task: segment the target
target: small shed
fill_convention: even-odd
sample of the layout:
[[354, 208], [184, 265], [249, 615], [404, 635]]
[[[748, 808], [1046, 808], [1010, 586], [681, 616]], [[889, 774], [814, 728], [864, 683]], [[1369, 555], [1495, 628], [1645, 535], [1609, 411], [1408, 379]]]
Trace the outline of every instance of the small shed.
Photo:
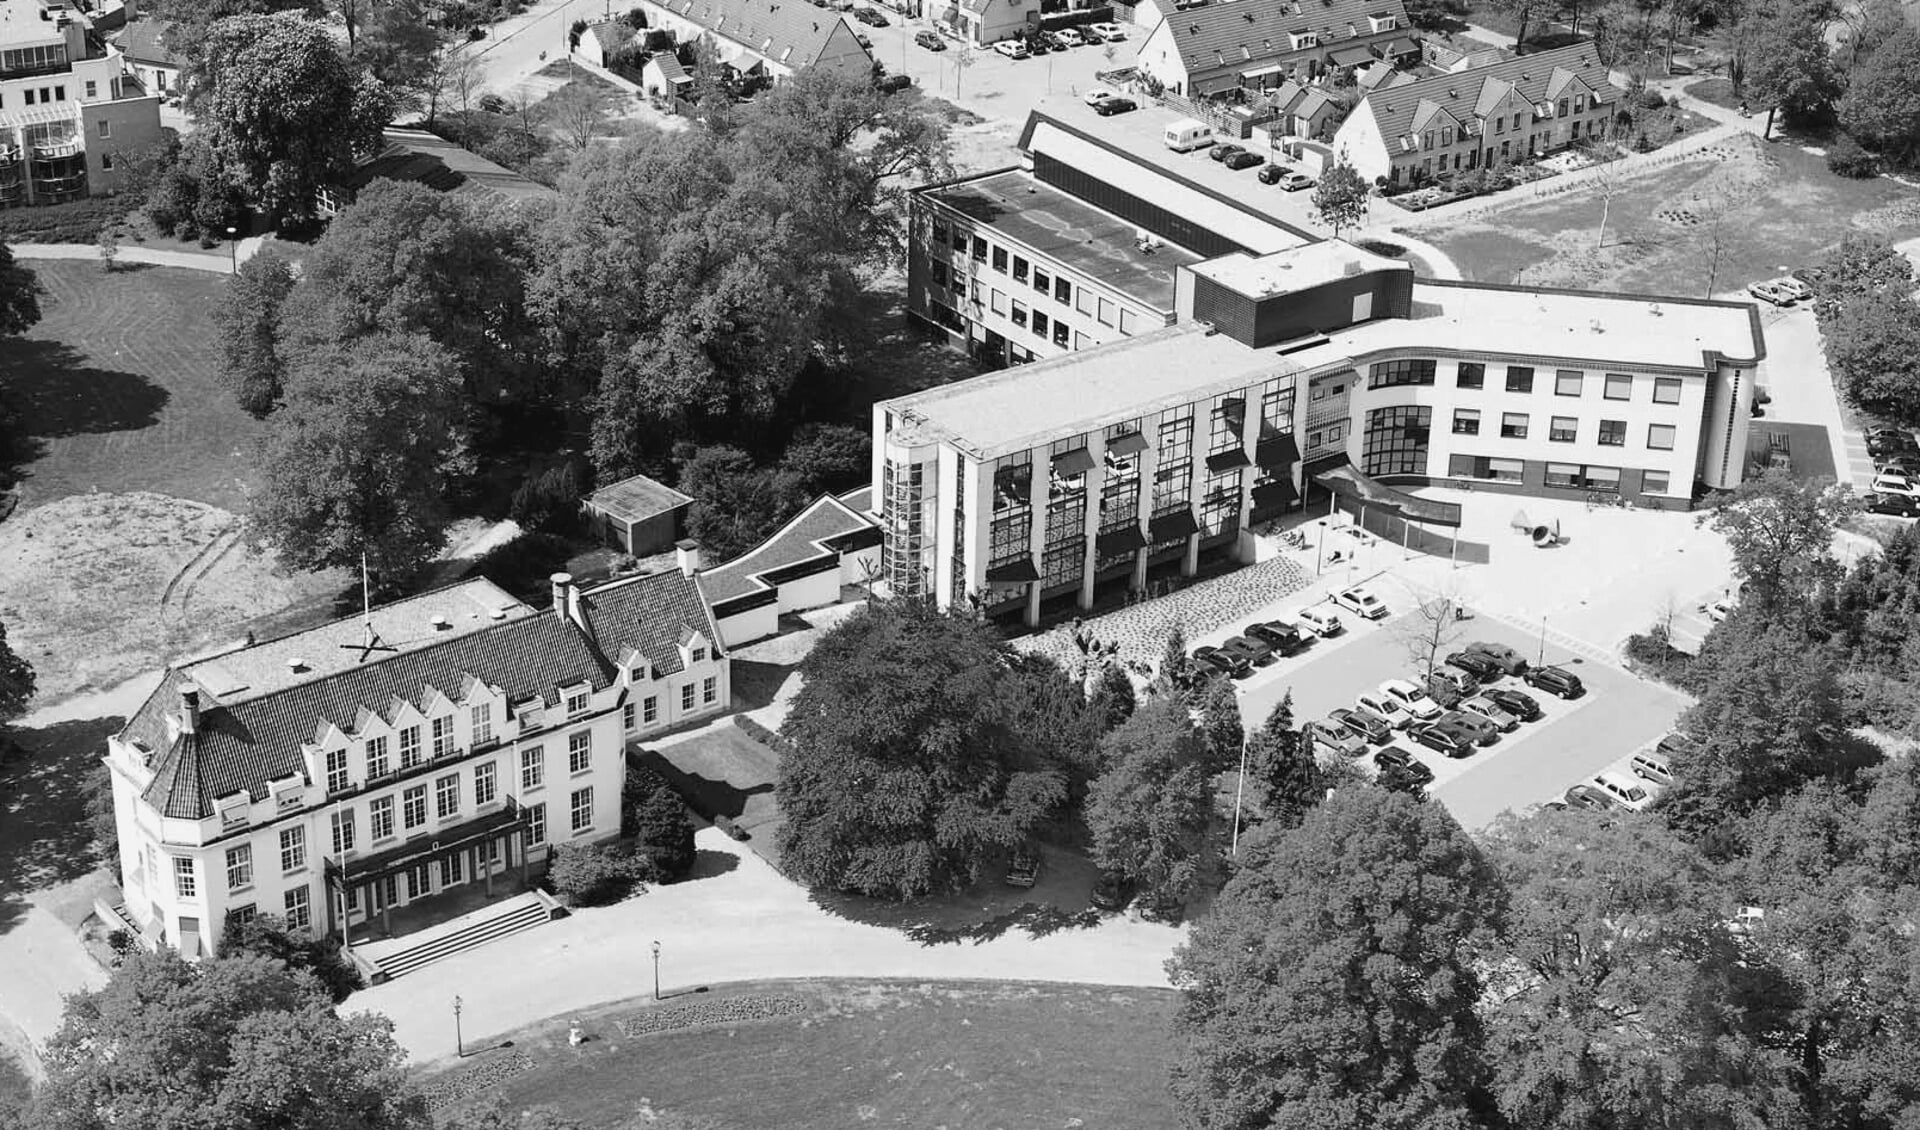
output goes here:
[[670, 50], [655, 55], [648, 60], [642, 70], [642, 87], [649, 95], [667, 98], [685, 97], [692, 88], [694, 80]]
[[606, 67], [624, 49], [634, 42], [636, 36], [635, 31], [623, 21], [609, 21], [591, 25], [583, 30], [575, 50], [582, 59], [595, 65]]
[[693, 499], [644, 475], [636, 475], [595, 491], [583, 504], [593, 531], [608, 544], [637, 557], [665, 551], [685, 537], [685, 514]]

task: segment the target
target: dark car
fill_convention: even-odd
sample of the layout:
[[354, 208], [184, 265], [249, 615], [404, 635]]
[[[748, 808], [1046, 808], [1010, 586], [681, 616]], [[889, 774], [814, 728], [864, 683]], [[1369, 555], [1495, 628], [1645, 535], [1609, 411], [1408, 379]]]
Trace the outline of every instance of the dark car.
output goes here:
[[1472, 676], [1483, 685], [1499, 679], [1506, 671], [1501, 664], [1491, 656], [1484, 653], [1472, 651], [1460, 651], [1448, 655], [1445, 660], [1446, 665], [1461, 670]]
[[1912, 477], [1920, 476], [1920, 454], [1898, 454], [1876, 462], [1876, 472], [1893, 472]]
[[1522, 722], [1532, 722], [1541, 719], [1542, 712], [1536, 700], [1531, 696], [1519, 690], [1499, 688], [1489, 688], [1482, 693], [1502, 709]]
[[1870, 513], [1909, 518], [1920, 517], [1920, 500], [1909, 496], [1880, 493], [1870, 494], [1863, 508]]
[[1358, 709], [1341, 708], [1331, 711], [1328, 717], [1331, 723], [1342, 727], [1366, 741], [1376, 744], [1383, 744], [1391, 740], [1394, 730], [1389, 723], [1368, 711]]
[[1197, 666], [1231, 677], [1247, 673], [1250, 669], [1249, 664], [1243, 659], [1226, 652], [1219, 648], [1204, 646], [1194, 650], [1191, 657]]
[[1230, 156], [1247, 152], [1244, 147], [1228, 143], [1230, 144], [1216, 144], [1210, 148], [1209, 155], [1215, 162], [1223, 162]]
[[1479, 745], [1490, 745], [1497, 741], [1501, 732], [1496, 725], [1486, 718], [1460, 710], [1451, 710], [1433, 723]]
[[1876, 459], [1920, 452], [1920, 442], [1916, 442], [1912, 435], [1902, 430], [1891, 428], [1875, 428], [1868, 431], [1866, 438], [1869, 454]]
[[1037, 32], [1023, 38], [1025, 43], [1031, 55], [1042, 55], [1052, 51], [1061, 49], [1059, 44], [1049, 35], [1043, 32]]
[[1484, 656], [1493, 661], [1506, 675], [1515, 675], [1525, 670], [1528, 665], [1527, 660], [1516, 650], [1510, 646], [1484, 641], [1475, 641], [1467, 645], [1462, 651]]
[[856, 9], [853, 14], [855, 19], [864, 24], [876, 28], [890, 26], [890, 21], [882, 14], [874, 9], [862, 7]]
[[1683, 757], [1696, 751], [1699, 746], [1690, 736], [1676, 731], [1663, 736], [1656, 746], [1657, 752], [1664, 758], [1671, 758], [1678, 755]]
[[1265, 643], [1277, 654], [1290, 655], [1304, 647], [1307, 642], [1293, 625], [1277, 621], [1254, 624], [1246, 629], [1245, 635]]
[[1137, 109], [1137, 105], [1133, 100], [1122, 97], [1114, 97], [1102, 101], [1093, 107], [1094, 112], [1101, 116], [1113, 116], [1131, 112]]
[[1124, 877], [1108, 872], [1103, 872], [1092, 889], [1090, 901], [1094, 907], [1101, 910], [1116, 911], [1123, 909], [1133, 898], [1135, 891], [1134, 883]]
[[906, 90], [912, 86], [911, 76], [903, 74], [890, 74], [883, 77], [876, 82], [876, 87], [881, 93], [891, 94]]
[[932, 31], [923, 30], [914, 35], [914, 43], [930, 51], [941, 52], [947, 49], [944, 40]]
[[1223, 163], [1228, 169], [1236, 171], [1263, 164], [1263, 160], [1256, 154], [1249, 152], [1232, 153], [1223, 159]]
[[1261, 184], [1274, 184], [1290, 171], [1283, 165], [1267, 164], [1256, 174]]
[[1617, 807], [1612, 798], [1598, 788], [1584, 784], [1570, 787], [1564, 795], [1565, 802], [1571, 808], [1593, 811], [1607, 811]]
[[1035, 885], [1040, 865], [1038, 855], [1029, 849], [1021, 849], [1013, 855], [1005, 880], [1008, 885], [1023, 888], [1030, 888]]
[[1466, 697], [1452, 682], [1433, 676], [1423, 680], [1416, 679], [1416, 685], [1420, 686], [1433, 701], [1445, 709], [1453, 709]]
[[1530, 686], [1547, 691], [1568, 700], [1580, 697], [1584, 692], [1584, 686], [1578, 677], [1558, 666], [1550, 666], [1531, 668], [1523, 674], [1522, 678]]
[[1408, 728], [1408, 735], [1419, 743], [1450, 758], [1460, 758], [1468, 756], [1474, 751], [1474, 741], [1451, 728], [1435, 723], [1417, 723]]
[[1259, 665], [1268, 661], [1273, 657], [1274, 649], [1264, 642], [1244, 636], [1234, 636], [1224, 642], [1221, 646], [1222, 651], [1244, 660], [1249, 667]]
[[1434, 780], [1432, 770], [1413, 755], [1409, 750], [1396, 746], [1389, 746], [1376, 752], [1373, 758], [1376, 768], [1384, 769], [1390, 765], [1396, 766], [1406, 771], [1415, 779], [1424, 785]]

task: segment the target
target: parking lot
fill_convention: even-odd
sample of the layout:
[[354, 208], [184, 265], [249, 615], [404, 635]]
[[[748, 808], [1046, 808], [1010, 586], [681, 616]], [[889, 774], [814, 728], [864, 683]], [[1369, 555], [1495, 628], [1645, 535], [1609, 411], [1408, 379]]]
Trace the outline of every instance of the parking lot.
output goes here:
[[[1446, 758], [1398, 734], [1393, 743], [1411, 751], [1435, 773], [1429, 791], [1468, 829], [1484, 827], [1506, 810], [1520, 811], [1555, 798], [1604, 769], [1623, 766], [1628, 756], [1664, 735], [1687, 704], [1680, 694], [1636, 677], [1618, 667], [1571, 653], [1548, 637], [1544, 642], [1544, 659], [1579, 675], [1587, 692], [1567, 702], [1509, 676], [1493, 685], [1523, 690], [1540, 703], [1543, 717], [1458, 760]], [[1275, 660], [1238, 682], [1243, 716], [1249, 726], [1258, 725], [1287, 692], [1292, 692], [1295, 723], [1323, 719], [1333, 708], [1352, 707], [1356, 696], [1391, 678], [1407, 678], [1416, 668], [1408, 636], [1424, 635], [1431, 628], [1408, 610], [1412, 597], [1389, 577], [1368, 584], [1394, 610], [1383, 620], [1368, 623], [1342, 611], [1343, 635], [1318, 641], [1297, 656]], [[1474, 617], [1449, 628], [1443, 655], [1477, 639], [1509, 645], [1533, 662], [1543, 654], [1543, 640], [1491, 619]], [[1370, 766], [1374, 747], [1363, 757]]]

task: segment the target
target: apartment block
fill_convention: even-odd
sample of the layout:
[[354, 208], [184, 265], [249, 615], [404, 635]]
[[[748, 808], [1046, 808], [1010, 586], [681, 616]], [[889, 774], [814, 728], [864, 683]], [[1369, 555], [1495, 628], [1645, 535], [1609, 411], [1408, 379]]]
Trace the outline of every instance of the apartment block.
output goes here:
[[157, 98], [148, 95], [118, 49], [102, 40], [81, 11], [36, 0], [0, 0], [0, 207], [58, 203], [119, 190], [124, 183], [129, 155], [161, 141]]

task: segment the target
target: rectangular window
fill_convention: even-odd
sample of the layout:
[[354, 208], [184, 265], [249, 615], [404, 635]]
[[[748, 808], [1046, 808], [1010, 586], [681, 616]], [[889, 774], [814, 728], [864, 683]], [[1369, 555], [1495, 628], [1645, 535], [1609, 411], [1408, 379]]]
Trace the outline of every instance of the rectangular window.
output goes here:
[[418, 766], [421, 762], [421, 733], [418, 725], [404, 727], [400, 732], [399, 752], [400, 758], [400, 767], [403, 771]]
[[576, 834], [589, 830], [593, 823], [593, 790], [589, 787], [574, 791], [571, 795], [571, 831]]
[[478, 747], [491, 743], [493, 739], [491, 716], [491, 703], [480, 703], [472, 706], [470, 712], [471, 732], [470, 739], [473, 746]]
[[591, 731], [583, 731], [569, 736], [569, 774], [576, 774], [587, 771], [591, 766]]
[[424, 825], [427, 819], [427, 788], [424, 784], [405, 790], [402, 799], [402, 822], [405, 829], [410, 830]]
[[489, 761], [474, 767], [474, 797], [476, 807], [491, 803], [497, 796], [497, 779], [496, 762]]
[[1008, 272], [1008, 252], [1005, 248], [994, 246], [991, 252], [991, 267], [998, 272], [1004, 274]]
[[1554, 416], [1550, 418], [1549, 442], [1570, 443], [1575, 441], [1577, 429], [1577, 417]]
[[1669, 473], [1665, 471], [1642, 471], [1642, 493], [1664, 493], [1668, 491], [1670, 482]]
[[1024, 303], [1015, 298], [1011, 305], [1011, 320], [1017, 326], [1024, 328], [1028, 323], [1028, 311]]
[[446, 819], [457, 815], [459, 810], [459, 774], [455, 773], [438, 777], [435, 782], [436, 804], [436, 815], [438, 819]]
[[230, 892], [243, 890], [251, 886], [253, 879], [253, 864], [250, 844], [241, 844], [226, 850], [225, 857], [227, 883]]
[[454, 751], [453, 719], [450, 715], [431, 719], [433, 757], [437, 759], [452, 755]]
[[1029, 271], [1029, 262], [1022, 257], [1016, 255], [1013, 259], [1013, 267], [1012, 276], [1016, 282], [1027, 282]]
[[[85, 80], [85, 98], [91, 100], [98, 98], [98, 86], [96, 80]], [[106, 120], [100, 123], [102, 128], [101, 137], [110, 137], [110, 131], [106, 128], [109, 124]]]
[[329, 794], [345, 791], [350, 787], [348, 768], [348, 752], [343, 748], [329, 749], [326, 753], [326, 766], [327, 790]]
[[1050, 320], [1047, 314], [1034, 309], [1031, 313], [1031, 330], [1037, 336], [1043, 339], [1047, 337], [1050, 325]]
[[568, 693], [566, 701], [566, 709], [569, 716], [577, 716], [584, 713], [588, 710], [590, 698], [589, 692], [583, 691], [577, 691]]
[[637, 730], [637, 704], [632, 702], [623, 703], [622, 712], [623, 728], [625, 732], [631, 734]]
[[1648, 437], [1647, 444], [1650, 449], [1657, 450], [1674, 450], [1676, 429], [1674, 425], [1650, 424], [1648, 430]]
[[1115, 323], [1115, 306], [1109, 299], [1102, 297], [1098, 300], [1097, 319], [1100, 323], [1112, 327]]
[[1368, 387], [1372, 389], [1405, 385], [1431, 385], [1435, 384], [1436, 362], [1430, 359], [1400, 359], [1373, 364], [1370, 369]]
[[294, 930], [308, 930], [311, 926], [311, 904], [310, 889], [304, 884], [285, 892], [283, 903], [285, 911], [285, 920], [288, 928]]
[[704, 704], [711, 705], [717, 701], [717, 677], [708, 677], [703, 680], [702, 689], [702, 700]]
[[186, 856], [175, 856], [174, 861], [174, 872], [177, 897], [184, 899], [196, 897], [197, 887], [194, 858]]
[[1604, 398], [1608, 400], [1630, 400], [1632, 391], [1633, 379], [1631, 375], [1610, 373], [1605, 375]]
[[114, 154], [104, 152], [100, 155], [101, 163], [101, 167], [103, 171], [112, 171], [114, 168]]
[[[111, 122], [107, 120], [101, 120], [98, 124], [98, 134], [100, 138], [106, 139], [111, 137]], [[87, 86], [92, 87], [94, 84], [90, 81]], [[90, 91], [89, 97], [93, 97]]]
[[235, 908], [230, 912], [236, 924], [244, 926], [254, 921], [257, 916], [257, 907], [250, 903]]
[[1454, 413], [1452, 430], [1454, 434], [1465, 435], [1479, 435], [1480, 415], [1479, 410], [1463, 409], [1456, 409]]
[[1682, 381], [1677, 378], [1655, 378], [1653, 402], [1661, 404], [1678, 404], [1681, 400]]
[[394, 836], [394, 799], [390, 797], [382, 797], [371, 802], [369, 808], [370, 835], [373, 842], [377, 843]]
[[1090, 316], [1094, 313], [1095, 306], [1094, 295], [1083, 287], [1076, 292], [1075, 299], [1075, 308], [1080, 314]]
[[1580, 466], [1549, 463], [1545, 467], [1545, 476], [1544, 481], [1546, 486], [1568, 488], [1582, 486], [1583, 480]]
[[463, 881], [463, 855], [457, 853], [446, 857], [441, 860], [441, 884], [443, 888], [450, 887]]
[[304, 825], [294, 825], [279, 831], [280, 862], [283, 873], [290, 873], [304, 868], [306, 864], [306, 853], [305, 830]]
[[949, 279], [948, 268], [945, 263], [936, 261], [930, 264], [929, 273], [931, 280], [936, 287], [947, 288]]
[[355, 845], [355, 830], [354, 813], [352, 807], [343, 807], [331, 812], [330, 817], [333, 854], [337, 856], [353, 849]]
[[369, 737], [366, 742], [367, 776], [369, 781], [385, 777], [389, 771], [388, 752], [388, 739], [384, 736]]
[[539, 845], [546, 841], [545, 803], [543, 802], [525, 806], [528, 822], [528, 841], [530, 845]]
[[680, 707], [683, 713], [693, 711], [695, 704], [695, 696], [696, 690], [693, 684], [689, 683], [680, 688]]
[[1050, 273], [1036, 266], [1032, 273], [1032, 286], [1044, 295], [1050, 291], [1052, 280]]
[[544, 761], [542, 749], [538, 746], [521, 750], [520, 769], [522, 792], [542, 786], [544, 777]]
[[1500, 439], [1527, 439], [1527, 414], [1523, 412], [1503, 412], [1500, 416]]
[[644, 724], [654, 724], [658, 718], [658, 696], [648, 696], [642, 700], [642, 709], [641, 716]]
[[1510, 392], [1531, 393], [1533, 385], [1534, 370], [1530, 367], [1509, 366], [1506, 370], [1506, 391]]
[[1575, 370], [1557, 370], [1556, 375], [1555, 393], [1559, 396], [1579, 397], [1582, 393], [1584, 372]]
[[1072, 286], [1068, 279], [1056, 277], [1053, 290], [1055, 300], [1064, 305], [1071, 306], [1072, 294]]
[[987, 260], [988, 254], [988, 243], [984, 238], [978, 235], [972, 236], [971, 253], [972, 258], [983, 262]]
[[1588, 466], [1583, 468], [1583, 485], [1589, 489], [1607, 493], [1618, 493], [1620, 475], [1619, 468]]
[[1484, 388], [1485, 372], [1485, 367], [1484, 363], [1462, 362], [1458, 365], [1457, 387], [1467, 389], [1480, 389]]
[[1598, 444], [1606, 446], [1624, 446], [1626, 438], [1626, 421], [1602, 420], [1599, 427]]

